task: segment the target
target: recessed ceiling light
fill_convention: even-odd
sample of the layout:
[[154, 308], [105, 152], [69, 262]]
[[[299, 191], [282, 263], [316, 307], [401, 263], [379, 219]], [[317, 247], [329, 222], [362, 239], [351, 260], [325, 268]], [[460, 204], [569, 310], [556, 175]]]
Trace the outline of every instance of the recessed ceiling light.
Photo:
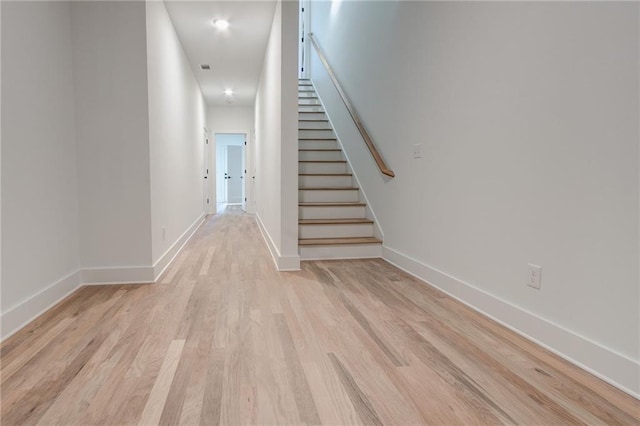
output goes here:
[[207, 71], [211, 70], [211, 66], [208, 64], [201, 64], [200, 66], [201, 70], [205, 70]]
[[217, 19], [213, 20], [214, 27], [215, 25], [217, 29], [221, 30], [225, 30], [229, 27], [229, 23], [227, 20], [221, 19]]
[[234, 93], [232, 89], [225, 89], [224, 92], [225, 96], [229, 97], [233, 96]]

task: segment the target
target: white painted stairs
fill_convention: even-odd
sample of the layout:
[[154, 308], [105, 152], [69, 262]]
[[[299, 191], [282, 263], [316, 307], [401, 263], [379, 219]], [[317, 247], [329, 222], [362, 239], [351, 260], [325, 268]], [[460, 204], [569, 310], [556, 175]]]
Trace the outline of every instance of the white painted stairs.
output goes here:
[[343, 154], [335, 134], [310, 80], [299, 80], [299, 251], [301, 260], [363, 258], [381, 257], [381, 240], [375, 236], [376, 230], [374, 221], [367, 216], [368, 211], [351, 172], [351, 168]]

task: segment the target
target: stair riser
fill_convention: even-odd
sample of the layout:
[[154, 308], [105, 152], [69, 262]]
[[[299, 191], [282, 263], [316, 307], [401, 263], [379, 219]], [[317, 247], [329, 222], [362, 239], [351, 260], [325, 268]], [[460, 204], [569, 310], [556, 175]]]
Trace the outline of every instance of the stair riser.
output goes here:
[[347, 187], [352, 186], [353, 182], [351, 176], [299, 176], [299, 187], [337, 187], [342, 186]]
[[329, 122], [321, 121], [299, 121], [299, 129], [330, 129], [332, 128]]
[[319, 113], [299, 113], [299, 119], [327, 119], [327, 118], [326, 114], [322, 112], [317, 112]]
[[359, 195], [358, 190], [299, 190], [299, 202], [355, 202], [359, 201]]
[[304, 92], [299, 91], [298, 97], [301, 98], [311, 97], [312, 98], [317, 98], [317, 93], [316, 95], [315, 91], [311, 92], [304, 91]]
[[316, 98], [310, 99], [303, 98], [299, 98], [298, 100], [298, 104], [301, 105], [321, 105], [320, 101]]
[[299, 140], [298, 147], [299, 145], [299, 149], [338, 149], [337, 140], [311, 140]]
[[332, 129], [329, 128], [329, 130], [299, 130], [298, 132], [299, 138], [315, 138], [319, 139], [328, 138], [334, 138], [336, 137]]
[[335, 259], [380, 258], [382, 251], [381, 244], [366, 244], [364, 245], [347, 245], [325, 246], [300, 246], [299, 249], [301, 260]]
[[347, 171], [346, 163], [305, 163], [299, 162], [299, 173], [303, 174], [326, 173], [346, 173]]
[[334, 219], [357, 218], [365, 218], [365, 206], [338, 206], [324, 207], [306, 206], [304, 207], [299, 207], [299, 219]]
[[306, 160], [316, 161], [321, 160], [344, 160], [343, 156], [341, 151], [299, 151], [299, 160], [303, 161]]
[[320, 105], [299, 105], [299, 109], [298, 107], [299, 112], [309, 112], [324, 113], [324, 108]]
[[373, 224], [332, 224], [330, 225], [299, 225], [299, 238], [333, 238], [356, 237], [373, 237]]

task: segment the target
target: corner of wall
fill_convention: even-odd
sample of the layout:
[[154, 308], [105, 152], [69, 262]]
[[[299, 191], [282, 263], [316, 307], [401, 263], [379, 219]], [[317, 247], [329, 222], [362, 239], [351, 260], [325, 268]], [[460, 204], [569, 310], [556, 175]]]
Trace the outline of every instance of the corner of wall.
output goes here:
[[300, 270], [300, 255], [281, 255], [277, 247], [263, 223], [258, 213], [255, 217], [262, 236], [272, 257], [275, 266], [278, 271], [296, 271]]
[[82, 270], [79, 269], [47, 286], [37, 293], [30, 296], [17, 304], [2, 312], [0, 319], [1, 326], [0, 337], [2, 341], [14, 334], [29, 323], [63, 300], [78, 289], [82, 284]]

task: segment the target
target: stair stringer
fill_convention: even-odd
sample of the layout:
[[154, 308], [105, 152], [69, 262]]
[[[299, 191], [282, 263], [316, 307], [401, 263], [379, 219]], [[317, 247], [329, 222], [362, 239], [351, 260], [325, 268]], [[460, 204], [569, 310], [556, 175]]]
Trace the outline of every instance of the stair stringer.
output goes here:
[[365, 216], [369, 219], [373, 220], [373, 227], [374, 237], [384, 241], [384, 233], [376, 216], [374, 210], [373, 210], [359, 179], [356, 172], [352, 166], [352, 163], [344, 147], [340, 136], [333, 122], [330, 114], [323, 101], [319, 92], [317, 91], [315, 83], [312, 78], [310, 79], [316, 92], [317, 97], [331, 126], [336, 137], [337, 143], [341, 150], [347, 162], [347, 170], [351, 173], [356, 185], [358, 189], [360, 200], [366, 204], [365, 209]]

